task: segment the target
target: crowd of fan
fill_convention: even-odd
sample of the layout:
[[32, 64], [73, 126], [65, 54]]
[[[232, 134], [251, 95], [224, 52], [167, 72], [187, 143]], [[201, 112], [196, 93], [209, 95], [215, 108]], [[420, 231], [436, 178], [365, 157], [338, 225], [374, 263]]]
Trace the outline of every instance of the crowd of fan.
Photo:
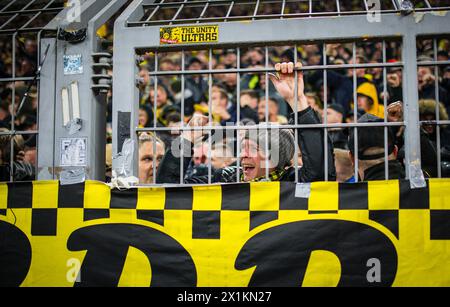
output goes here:
[[[28, 91], [29, 81], [16, 81], [14, 82], [0, 82], [0, 176], [1, 180], [10, 180], [10, 173], [14, 174], [12, 179], [18, 181], [33, 180], [35, 176], [36, 161], [37, 157], [36, 150], [36, 135], [30, 134], [17, 134], [12, 136], [5, 134], [12, 130], [26, 132], [37, 131], [37, 111], [38, 105], [37, 88], [34, 84]], [[0, 78], [8, 79], [14, 77], [20, 78], [25, 77], [34, 77], [37, 67], [37, 45], [35, 37], [18, 36], [16, 43], [15, 63], [13, 62], [12, 45], [12, 39], [0, 39]], [[26, 98], [23, 97], [27, 94]]]
[[[159, 76], [155, 85], [155, 78], [150, 73], [155, 70], [155, 57], [154, 53], [146, 53], [140, 67], [140, 94], [139, 127], [171, 127], [171, 132], [143, 133], [140, 137], [147, 141], [157, 137], [158, 149], [156, 167], [171, 143], [178, 135], [177, 127], [187, 122], [196, 114], [207, 116], [213, 125], [256, 125], [262, 123], [287, 124], [289, 115], [293, 111], [276, 90], [268, 75], [256, 72], [241, 73], [239, 78], [237, 73], [225, 71], [237, 67], [238, 61], [241, 68], [260, 69], [266, 66], [266, 49], [257, 47], [241, 49], [241, 58], [237, 59], [236, 49], [213, 50], [211, 59], [207, 51], [185, 52], [183, 61], [181, 52], [159, 53], [157, 71], [173, 71], [168, 75]], [[309, 70], [304, 72], [305, 94], [309, 105], [324, 122], [331, 124], [352, 123], [366, 113], [383, 120], [386, 112], [388, 121], [403, 121], [402, 69], [394, 64], [402, 61], [400, 44], [395, 41], [386, 41], [385, 60], [394, 66], [385, 68], [385, 75], [382, 67], [328, 69], [325, 83], [323, 70]], [[338, 43], [325, 45], [326, 60], [323, 56], [323, 45], [299, 45], [295, 51], [293, 47], [268, 47], [267, 67], [273, 68], [276, 63], [301, 61], [305, 67], [327, 64], [379, 64], [383, 62], [383, 42], [366, 42], [357, 44], [356, 57], [352, 58], [352, 44]], [[448, 66], [439, 66], [437, 76], [433, 66], [418, 66], [418, 85], [420, 120], [435, 121], [437, 108], [440, 120], [447, 120], [450, 109], [450, 70]], [[222, 138], [216, 136], [212, 142], [206, 139], [193, 147], [193, 156], [185, 175], [185, 182], [191, 175], [208, 174], [208, 163], [213, 170], [236, 164], [238, 134]], [[327, 129], [334, 149], [338, 181], [352, 180], [353, 168], [348, 153], [353, 150], [353, 144], [349, 145], [348, 138], [350, 130], [346, 128], [337, 127]], [[436, 125], [431, 122], [422, 124], [422, 156], [425, 174], [431, 177], [437, 176], [436, 144]], [[443, 175], [448, 176], [450, 138], [447, 126], [440, 125], [440, 146]], [[433, 40], [423, 40], [418, 43], [418, 61], [433, 61]], [[393, 127], [388, 129], [393, 132], [398, 150], [398, 160], [403, 163], [403, 127]], [[438, 41], [437, 61], [447, 61], [449, 56], [449, 40], [443, 39]], [[140, 183], [153, 183], [153, 169], [149, 172], [142, 166], [140, 176]], [[186, 74], [183, 82], [177, 72], [184, 71], [206, 70], [210, 68], [219, 71], [210, 75], [206, 73]], [[140, 163], [144, 165], [149, 156], [153, 157], [153, 147], [148, 150], [141, 150]], [[436, 109], [436, 92], [440, 98]], [[299, 166], [302, 162], [301, 151], [299, 151]], [[356, 95], [354, 95], [354, 80], [356, 80]], [[327, 110], [323, 109], [327, 98]]]
[[[182, 60], [182, 52], [158, 53], [158, 67], [154, 67], [156, 55], [150, 52], [142, 54], [144, 59], [139, 66], [139, 127], [168, 127], [172, 131], [153, 133], [140, 133], [140, 183], [153, 183], [158, 164], [173, 141], [181, 134], [176, 128], [188, 123], [194, 114], [205, 115], [212, 120], [211, 124], [216, 126], [237, 125], [245, 126], [263, 123], [288, 124], [290, 114], [294, 111], [276, 89], [268, 74], [257, 72], [234, 73], [226, 71], [237, 68], [256, 69], [273, 68], [276, 63], [300, 61], [305, 67], [321, 65], [383, 63], [383, 56], [391, 66], [385, 69], [381, 67], [359, 68], [335, 68], [327, 70], [325, 83], [323, 69], [304, 71], [305, 96], [309, 105], [321, 119], [329, 124], [352, 123], [366, 113], [381, 118], [388, 114], [387, 120], [401, 121], [403, 108], [402, 85], [403, 74], [399, 64], [397, 68], [394, 63], [401, 62], [401, 44], [397, 41], [385, 41], [386, 51], [383, 55], [383, 42], [358, 42], [354, 58], [351, 44], [341, 43], [330, 43], [325, 46], [314, 44], [285, 47], [281, 46], [267, 48], [267, 64], [265, 47], [241, 48], [239, 60], [236, 49], [213, 50], [211, 59], [207, 50], [185, 52]], [[23, 131], [37, 131], [37, 86], [32, 86], [20, 110], [18, 108], [28, 87], [30, 81], [0, 81], [0, 124], [1, 172], [3, 180], [9, 180], [12, 165], [15, 180], [29, 180], [35, 178], [36, 156], [36, 136], [26, 134], [11, 136], [5, 134], [8, 130]], [[440, 120], [447, 120], [450, 109], [450, 67], [441, 65], [436, 72], [434, 66], [418, 66], [418, 87], [420, 120], [429, 122], [422, 124], [422, 142], [441, 152], [442, 176], [448, 176], [450, 165], [450, 133], [446, 125], [440, 125], [440, 148], [437, 148], [437, 125], [433, 123], [438, 112]], [[208, 173], [208, 164], [212, 165], [212, 171], [236, 164], [238, 141], [243, 137], [244, 131], [222, 138], [218, 137], [220, 129], [212, 131], [217, 134], [212, 142], [206, 139], [193, 147], [193, 155], [185, 174], [186, 178]], [[15, 69], [15, 77], [32, 77], [37, 69], [37, 46], [35, 38], [21, 35], [16, 42], [16, 55], [12, 56], [12, 40], [0, 40], [0, 78], [11, 78]], [[351, 180], [353, 169], [347, 153], [353, 150], [348, 141], [350, 129], [336, 127], [327, 129], [334, 151], [337, 180], [344, 181]], [[434, 57], [433, 40], [418, 40], [418, 61], [432, 61]], [[432, 177], [437, 176], [437, 161], [431, 149], [422, 152], [425, 173]], [[437, 61], [448, 61], [450, 48], [449, 39], [439, 39], [437, 45]], [[397, 159], [403, 163], [403, 128], [393, 128], [399, 150]], [[178, 72], [185, 70], [193, 71], [210, 69], [219, 70], [214, 74], [202, 73], [190, 73], [185, 75], [184, 82]], [[109, 94], [107, 139], [111, 142], [111, 126], [112, 100]], [[159, 71], [173, 71], [170, 75], [159, 76], [155, 85], [155, 78], [151, 74], [155, 69]], [[298, 166], [302, 165], [302, 151], [298, 150]]]

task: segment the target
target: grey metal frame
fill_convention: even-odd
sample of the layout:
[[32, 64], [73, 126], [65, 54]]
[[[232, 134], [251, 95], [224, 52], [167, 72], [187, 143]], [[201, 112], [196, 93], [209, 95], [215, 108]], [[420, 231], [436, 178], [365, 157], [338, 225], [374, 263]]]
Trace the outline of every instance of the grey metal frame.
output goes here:
[[[107, 74], [107, 68], [111, 66], [112, 55], [105, 52], [101, 46], [101, 40], [95, 35], [99, 27], [103, 24], [125, 4], [127, 0], [88, 0], [82, 2], [80, 20], [70, 24], [67, 20], [68, 8], [61, 12], [45, 29], [54, 31], [59, 27], [87, 28], [87, 38], [82, 42], [74, 44], [53, 37], [41, 39], [41, 49], [50, 44], [48, 57], [42, 70], [39, 92], [41, 96], [41, 102], [39, 114], [39, 129], [41, 133], [39, 139], [38, 166], [38, 180], [59, 179], [62, 172], [81, 171], [86, 179], [105, 180], [105, 165], [104, 161], [106, 137], [106, 92], [111, 86], [110, 78]], [[82, 122], [82, 126], [80, 130], [73, 134], [63, 127], [61, 96], [61, 89], [68, 86], [74, 81], [78, 82], [80, 103], [80, 115]], [[61, 138], [87, 138], [87, 161], [86, 166], [76, 167], [68, 166], [60, 167], [60, 142]], [[75, 75], [64, 75], [63, 55], [81, 54], [83, 63], [83, 74]]]
[[[382, 13], [381, 22], [369, 22], [367, 17], [358, 12], [348, 16], [342, 12], [333, 17], [299, 18], [279, 19], [261, 20], [254, 18], [252, 22], [243, 23], [233, 22], [218, 22], [219, 28], [219, 43], [201, 45], [202, 49], [219, 48], [230, 46], [245, 46], [255, 44], [263, 44], [268, 45], [274, 42], [287, 44], [313, 41], [322, 42], [341, 40], [349, 40], [358, 41], [368, 37], [381, 40], [398, 37], [402, 42], [402, 62], [391, 64], [382, 64], [326, 65], [315, 67], [306, 67], [301, 70], [318, 69], [331, 69], [338, 68], [383, 67], [384, 75], [387, 66], [399, 66], [403, 68], [403, 77], [404, 123], [385, 123], [381, 126], [405, 125], [405, 159], [407, 178], [416, 179], [421, 174], [416, 172], [421, 169], [417, 77], [416, 38], [423, 35], [436, 35], [450, 32], [450, 20], [445, 16], [428, 14], [418, 23], [412, 15], [406, 16], [400, 15], [399, 2], [395, 1], [396, 12], [387, 11]], [[164, 5], [150, 0], [135, 0], [115, 22], [114, 62], [115, 66], [113, 84], [113, 169], [124, 169], [127, 176], [138, 176], [138, 147], [137, 132], [165, 130], [162, 128], [137, 129], [138, 99], [138, 91], [134, 83], [137, 73], [135, 62], [136, 50], [144, 48], [154, 50], [189, 50], [194, 47], [189, 45], [160, 46], [159, 37], [159, 26], [145, 26], [148, 22], [136, 22], [144, 16], [144, 7], [153, 5], [157, 7]], [[119, 138], [123, 141], [123, 135], [133, 140], [134, 152], [130, 164], [124, 164]], [[154, 77], [159, 75], [174, 74], [184, 76], [190, 74], [203, 74], [220, 73], [220, 70], [185, 71], [183, 64], [183, 70], [176, 72], [154, 72], [150, 74]], [[270, 72], [274, 69], [243, 69], [239, 68], [223, 71], [238, 74], [257, 71], [263, 73]], [[340, 127], [340, 125], [331, 125], [303, 125], [283, 126], [282, 128]], [[129, 122], [119, 120], [119, 112], [127, 114]], [[253, 129], [240, 126], [223, 127], [223, 129]], [[364, 124], [350, 124], [357, 134], [357, 127], [367, 126]], [[207, 132], [218, 127], [203, 127]], [[356, 80], [354, 80], [354, 93], [356, 97]], [[424, 183], [418, 180], [416, 186]], [[355, 173], [358, 167], [356, 163]], [[180, 183], [184, 182], [180, 177]]]

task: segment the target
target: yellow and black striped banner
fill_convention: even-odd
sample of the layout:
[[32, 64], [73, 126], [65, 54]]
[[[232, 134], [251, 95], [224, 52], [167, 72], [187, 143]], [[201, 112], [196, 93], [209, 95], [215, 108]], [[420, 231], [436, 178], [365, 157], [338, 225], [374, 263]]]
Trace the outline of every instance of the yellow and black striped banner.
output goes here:
[[450, 179], [430, 179], [426, 188], [410, 189], [409, 181], [375, 181], [366, 183], [348, 184], [325, 182], [297, 185], [293, 183], [273, 182], [187, 187], [139, 188], [122, 191], [112, 190], [104, 183], [92, 181], [74, 185], [62, 185], [57, 181], [45, 181], [0, 184], [0, 286], [293, 286], [450, 286]]

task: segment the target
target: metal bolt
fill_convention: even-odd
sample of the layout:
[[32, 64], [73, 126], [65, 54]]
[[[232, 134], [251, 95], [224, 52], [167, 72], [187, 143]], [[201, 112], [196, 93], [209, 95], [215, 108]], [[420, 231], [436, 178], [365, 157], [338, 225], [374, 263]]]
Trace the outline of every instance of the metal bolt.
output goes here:
[[400, 8], [402, 15], [406, 15], [405, 16], [410, 14], [414, 11], [414, 7], [413, 3], [409, 0], [403, 0], [401, 3]]

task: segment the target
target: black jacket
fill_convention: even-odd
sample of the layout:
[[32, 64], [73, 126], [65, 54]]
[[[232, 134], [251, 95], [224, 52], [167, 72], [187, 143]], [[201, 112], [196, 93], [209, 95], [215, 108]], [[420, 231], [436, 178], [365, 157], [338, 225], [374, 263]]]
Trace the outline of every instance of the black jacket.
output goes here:
[[[365, 170], [364, 175], [364, 181], [375, 180], [385, 180], [385, 164], [386, 163], [382, 162]], [[388, 175], [388, 179], [405, 179], [405, 174], [403, 166], [396, 160], [388, 160], [388, 169], [389, 173]]]
[[332, 142], [334, 148], [345, 149], [343, 150], [348, 150], [348, 135], [345, 134], [343, 129], [337, 129], [331, 130], [332, 129], [328, 130], [328, 134]]
[[[298, 129], [298, 144], [302, 154], [303, 166], [297, 170], [299, 182], [323, 181], [325, 179], [324, 160], [324, 131], [320, 128], [310, 128], [306, 129]], [[191, 161], [192, 144], [181, 138], [175, 140], [176, 144], [168, 149], [158, 168], [156, 183], [180, 183], [180, 158], [173, 155], [172, 148], [180, 148], [182, 141], [184, 149], [183, 162], [184, 175]], [[236, 165], [221, 169], [215, 170], [211, 179], [211, 183], [224, 182], [236, 182], [238, 169]], [[298, 124], [319, 124], [320, 120], [314, 110], [309, 107], [298, 113], [297, 116]], [[328, 141], [328, 180], [335, 180], [336, 177], [334, 163], [333, 147], [329, 138]], [[183, 179], [184, 183], [197, 184], [208, 183], [208, 176], [194, 176], [187, 179]], [[280, 181], [295, 181], [295, 167], [290, 167], [280, 179]], [[290, 123], [294, 124], [294, 114], [291, 114]]]
[[[35, 180], [35, 169], [30, 163], [22, 161], [14, 161], [12, 167], [13, 167], [12, 172], [14, 181], [30, 181]], [[9, 164], [0, 165], [0, 181], [10, 181], [10, 176], [11, 168]]]
[[[421, 164], [425, 177], [430, 178], [437, 177], [437, 157], [436, 144], [432, 140], [436, 138], [432, 136], [431, 137], [422, 129], [420, 129], [420, 135], [421, 157]], [[396, 144], [399, 149], [397, 160], [402, 164], [405, 156], [405, 151], [404, 142], [403, 138], [396, 138]], [[441, 137], [442, 140], [442, 134]]]

